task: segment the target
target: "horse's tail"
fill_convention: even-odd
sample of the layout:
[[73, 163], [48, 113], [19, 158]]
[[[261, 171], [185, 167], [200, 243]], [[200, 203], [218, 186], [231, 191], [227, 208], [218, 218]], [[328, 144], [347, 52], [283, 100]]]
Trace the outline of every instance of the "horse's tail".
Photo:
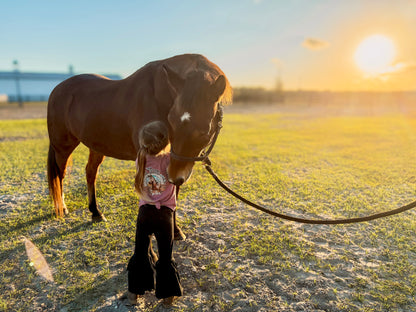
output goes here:
[[48, 155], [48, 163], [47, 167], [48, 177], [49, 191], [55, 207], [55, 213], [57, 217], [63, 217], [64, 213], [63, 201], [62, 194], [62, 175], [56, 161], [56, 154], [54, 149], [50, 143]]

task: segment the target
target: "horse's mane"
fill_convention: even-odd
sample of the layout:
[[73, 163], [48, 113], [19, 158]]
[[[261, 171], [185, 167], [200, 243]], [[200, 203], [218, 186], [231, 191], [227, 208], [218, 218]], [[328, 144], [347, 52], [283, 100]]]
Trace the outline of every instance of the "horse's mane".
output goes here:
[[233, 95], [233, 91], [231, 86], [229, 82], [227, 77], [224, 74], [224, 76], [226, 79], [226, 87], [223, 94], [222, 95], [220, 99], [220, 102], [224, 105], [231, 105], [232, 103]]

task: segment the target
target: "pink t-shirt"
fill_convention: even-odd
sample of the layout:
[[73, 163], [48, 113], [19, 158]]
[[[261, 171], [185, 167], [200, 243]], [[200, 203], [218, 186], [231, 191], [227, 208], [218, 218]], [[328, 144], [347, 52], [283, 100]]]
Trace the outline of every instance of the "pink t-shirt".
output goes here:
[[146, 155], [146, 166], [144, 180], [144, 190], [149, 200], [145, 198], [140, 198], [139, 205], [149, 204], [154, 205], [160, 210], [160, 206], [165, 206], [175, 210], [176, 206], [176, 191], [175, 186], [168, 181], [167, 169], [170, 159], [170, 154], [164, 154], [157, 156]]

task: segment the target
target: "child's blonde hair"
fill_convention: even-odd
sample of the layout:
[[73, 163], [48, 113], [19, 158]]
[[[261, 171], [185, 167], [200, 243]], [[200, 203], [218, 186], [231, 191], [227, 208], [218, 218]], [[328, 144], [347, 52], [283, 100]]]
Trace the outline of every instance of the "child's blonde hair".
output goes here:
[[159, 121], [154, 121], [149, 123], [142, 127], [139, 133], [139, 148], [137, 156], [137, 164], [135, 182], [135, 188], [138, 193], [142, 196], [147, 197], [144, 191], [144, 181], [146, 161], [146, 155], [157, 155], [162, 152], [164, 152], [169, 142], [169, 135], [167, 126], [163, 122]]

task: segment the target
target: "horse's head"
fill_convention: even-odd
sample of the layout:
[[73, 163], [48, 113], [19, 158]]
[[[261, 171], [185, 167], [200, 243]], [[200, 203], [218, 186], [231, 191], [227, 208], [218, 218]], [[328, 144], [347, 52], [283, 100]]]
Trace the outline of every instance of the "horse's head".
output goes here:
[[[194, 71], [188, 74], [182, 79], [168, 68], [166, 68], [170, 84], [173, 90], [174, 98], [174, 103], [168, 115], [168, 119], [170, 130], [170, 135], [171, 150], [177, 155], [185, 157], [197, 157], [201, 152], [210, 142], [215, 132], [215, 117], [218, 107], [218, 103], [226, 91], [230, 88], [226, 78], [221, 72], [214, 76], [206, 71]], [[194, 161], [180, 159], [172, 157], [168, 169], [168, 174], [170, 182], [179, 186], [189, 179], [193, 169]]]

